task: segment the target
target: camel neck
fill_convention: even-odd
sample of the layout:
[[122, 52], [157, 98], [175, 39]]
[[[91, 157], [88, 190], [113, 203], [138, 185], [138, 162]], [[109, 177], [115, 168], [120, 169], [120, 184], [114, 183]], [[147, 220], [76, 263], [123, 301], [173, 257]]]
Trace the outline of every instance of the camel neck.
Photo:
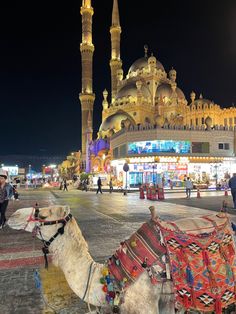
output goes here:
[[50, 247], [50, 250], [53, 254], [54, 263], [61, 268], [70, 287], [75, 293], [77, 295], [86, 302], [94, 305], [99, 306], [105, 303], [105, 297], [100, 280], [103, 265], [94, 262], [88, 250], [87, 244], [78, 226], [73, 217], [72, 220], [66, 224], [64, 234], [53, 241]]

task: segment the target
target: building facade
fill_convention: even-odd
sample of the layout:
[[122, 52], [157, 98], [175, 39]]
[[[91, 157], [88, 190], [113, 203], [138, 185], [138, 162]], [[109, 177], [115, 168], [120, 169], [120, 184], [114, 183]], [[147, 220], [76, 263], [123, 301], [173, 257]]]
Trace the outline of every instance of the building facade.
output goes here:
[[[172, 145], [167, 141], [184, 142], [188, 143], [190, 150], [184, 153], [180, 152], [158, 151], [151, 153], [143, 154], [147, 157], [153, 157], [156, 162], [162, 157], [177, 157], [186, 157], [190, 163], [195, 158], [205, 158], [204, 163], [210, 162], [211, 158], [215, 159], [220, 158], [230, 158], [234, 160], [235, 153], [234, 142], [234, 128], [236, 124], [236, 107], [222, 108], [211, 100], [205, 98], [201, 95], [197, 96], [193, 91], [188, 99], [180, 88], [177, 79], [177, 71], [173, 68], [167, 71], [157, 57], [149, 53], [147, 46], [145, 44], [143, 56], [133, 62], [127, 73], [123, 72], [120, 52], [121, 36], [122, 29], [120, 24], [118, 4], [118, 0], [113, 0], [112, 20], [110, 29], [111, 41], [111, 56], [110, 60], [111, 78], [111, 93], [105, 89], [103, 93], [103, 101], [102, 122], [98, 132], [96, 141], [91, 139], [92, 125], [84, 122], [88, 120], [88, 114], [92, 115], [93, 103], [95, 97], [92, 90], [92, 72], [91, 68], [93, 51], [91, 19], [93, 11], [91, 7], [91, 1], [84, 1], [81, 10], [82, 17], [85, 12], [87, 17], [82, 19], [83, 31], [83, 38], [81, 51], [82, 55], [82, 92], [80, 96], [82, 111], [82, 154], [86, 153], [88, 165], [86, 169], [91, 172], [111, 171], [111, 160], [126, 158], [130, 159], [130, 143], [139, 142], [160, 141], [153, 145], [164, 145], [161, 141], [166, 141], [166, 145]], [[123, 155], [116, 155], [119, 141], [123, 146]], [[93, 147], [102, 147], [100, 151], [95, 151]], [[89, 49], [84, 52], [83, 47], [89, 45]], [[107, 145], [98, 144], [105, 141]], [[204, 152], [196, 152], [197, 148]]]

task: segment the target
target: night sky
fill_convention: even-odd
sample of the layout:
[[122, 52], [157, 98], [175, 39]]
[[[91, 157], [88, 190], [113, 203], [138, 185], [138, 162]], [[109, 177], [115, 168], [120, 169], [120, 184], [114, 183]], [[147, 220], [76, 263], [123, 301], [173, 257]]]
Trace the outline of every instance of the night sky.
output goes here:
[[[6, 154], [65, 155], [72, 151], [80, 149], [80, 104], [78, 98], [81, 87], [81, 64], [79, 46], [81, 39], [81, 24], [80, 7], [82, 0], [56, 1], [5, 1], [1, 5], [0, 78], [1, 136], [0, 155]], [[121, 57], [125, 74], [133, 62], [144, 55], [143, 46], [148, 43], [149, 49], [164, 66], [167, 72], [173, 66], [177, 71], [177, 84], [184, 92], [187, 100], [192, 90], [224, 107], [230, 107], [236, 100], [236, 0], [217, 1], [213, 0], [146, 1], [128, 0], [119, 0], [120, 16], [122, 30], [121, 45]], [[110, 33], [112, 0], [92, 0], [95, 13], [93, 19], [93, 41], [95, 46], [94, 61], [94, 91], [96, 95], [94, 121], [94, 135], [96, 135], [101, 122], [102, 92], [105, 87], [110, 91]]]

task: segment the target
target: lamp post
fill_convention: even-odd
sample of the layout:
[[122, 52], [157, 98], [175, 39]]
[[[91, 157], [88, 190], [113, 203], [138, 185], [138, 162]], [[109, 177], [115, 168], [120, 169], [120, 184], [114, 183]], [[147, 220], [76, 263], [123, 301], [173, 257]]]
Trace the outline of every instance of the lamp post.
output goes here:
[[123, 171], [127, 172], [126, 173], [126, 182], [125, 189], [123, 194], [126, 195], [127, 195], [127, 173], [129, 170], [129, 166], [127, 162], [123, 165]]

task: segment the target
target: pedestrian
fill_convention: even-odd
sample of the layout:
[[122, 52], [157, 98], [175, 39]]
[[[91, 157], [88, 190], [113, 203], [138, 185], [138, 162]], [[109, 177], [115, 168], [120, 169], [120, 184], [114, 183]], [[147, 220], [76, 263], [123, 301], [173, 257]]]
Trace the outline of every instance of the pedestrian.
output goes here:
[[190, 177], [187, 177], [186, 181], [185, 182], [186, 194], [186, 198], [190, 199], [191, 193], [192, 188], [193, 190], [193, 185], [191, 179], [190, 181]]
[[97, 186], [98, 186], [96, 194], [98, 194], [99, 191], [102, 195], [102, 193], [101, 186], [102, 188], [101, 178], [99, 177], [97, 181]]
[[231, 190], [231, 194], [233, 199], [234, 209], [236, 209], [236, 173], [233, 173], [233, 175], [229, 180], [229, 187]]
[[5, 226], [6, 218], [5, 214], [6, 212], [9, 200], [10, 199], [12, 198], [13, 194], [13, 189], [11, 185], [6, 182], [7, 177], [7, 173], [1, 169], [0, 170], [0, 229], [1, 229]]
[[13, 192], [14, 200], [20, 201], [19, 200], [19, 194], [17, 190], [17, 185], [13, 185]]
[[110, 178], [109, 185], [109, 192], [112, 193], [113, 191], [113, 185], [112, 178]]
[[63, 191], [66, 191], [64, 190], [68, 191], [67, 184], [66, 178], [65, 180], [64, 178], [63, 185]]

